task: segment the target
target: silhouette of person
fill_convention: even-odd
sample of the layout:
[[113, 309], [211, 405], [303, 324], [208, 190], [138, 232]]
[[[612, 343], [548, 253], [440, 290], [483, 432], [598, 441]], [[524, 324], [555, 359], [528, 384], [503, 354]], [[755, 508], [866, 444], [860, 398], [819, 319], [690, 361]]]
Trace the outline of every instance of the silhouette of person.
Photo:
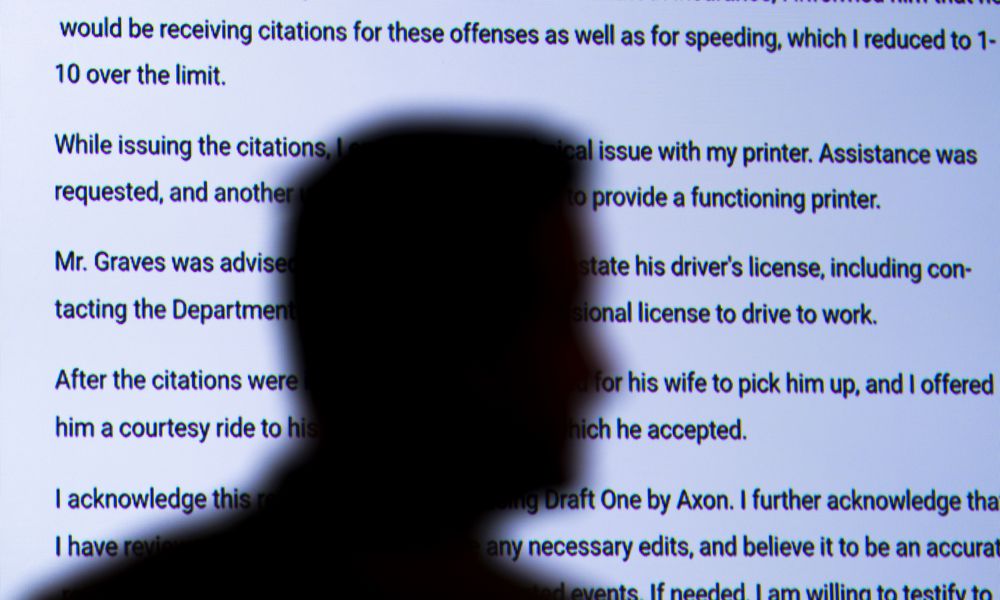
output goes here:
[[530, 490], [566, 482], [569, 472], [565, 430], [576, 388], [589, 369], [589, 353], [571, 326], [570, 305], [578, 290], [575, 261], [579, 237], [566, 211], [565, 192], [575, 179], [574, 165], [554, 148], [535, 141], [527, 131], [422, 126], [378, 132], [354, 147], [307, 187], [294, 236], [294, 287], [302, 363], [309, 387], [313, 414], [322, 431], [314, 453], [282, 480], [276, 500], [232, 527], [187, 542], [78, 588], [71, 597], [209, 597], [520, 598], [530, 594], [525, 584], [502, 577], [484, 565], [472, 540], [473, 530], [491, 508]]

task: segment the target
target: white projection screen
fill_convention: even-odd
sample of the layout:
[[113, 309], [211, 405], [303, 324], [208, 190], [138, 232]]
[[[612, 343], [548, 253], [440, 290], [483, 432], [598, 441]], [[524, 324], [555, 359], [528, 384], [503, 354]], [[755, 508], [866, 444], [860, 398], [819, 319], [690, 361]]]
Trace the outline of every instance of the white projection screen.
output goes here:
[[[413, 118], [514, 123], [548, 133], [585, 174], [564, 200], [592, 241], [577, 260], [586, 288], [571, 315], [605, 361], [586, 377], [586, 398], [568, 430], [577, 469], [570, 485], [538, 489], [490, 512], [475, 536], [482, 562], [556, 600], [992, 600], [1000, 591], [1000, 411], [995, 394], [998, 347], [1000, 137], [1000, 5], [995, 0], [375, 1], [0, 1], [0, 599], [19, 599], [87, 572], [129, 563], [203, 527], [247, 516], [269, 497], [271, 477], [311, 447], [288, 298], [291, 263], [284, 235], [301, 199], [300, 180], [374, 126]], [[443, 379], [422, 382], [420, 395], [432, 400]], [[399, 511], [421, 489], [400, 490]], [[332, 365], [325, 377], [352, 377]], [[364, 256], [329, 256], [332, 265]], [[339, 285], [330, 294], [362, 293]]]

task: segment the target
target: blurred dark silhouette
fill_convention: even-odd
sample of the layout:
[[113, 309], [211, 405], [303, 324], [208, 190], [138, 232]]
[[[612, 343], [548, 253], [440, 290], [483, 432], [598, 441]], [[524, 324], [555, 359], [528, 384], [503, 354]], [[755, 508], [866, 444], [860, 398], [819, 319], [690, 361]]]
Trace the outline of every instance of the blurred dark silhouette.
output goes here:
[[471, 533], [491, 508], [538, 487], [564, 484], [570, 474], [565, 432], [577, 386], [589, 369], [587, 351], [570, 324], [570, 305], [579, 290], [575, 262], [579, 238], [566, 210], [565, 192], [577, 176], [571, 161], [524, 130], [424, 126], [382, 131], [365, 139], [309, 184], [294, 237], [296, 265], [294, 289], [304, 371], [309, 383], [313, 415], [323, 429], [314, 453], [280, 481], [278, 497], [272, 504], [214, 535], [197, 538], [78, 588], [72, 598], [205, 597], [518, 598], [531, 595], [525, 584], [509, 580], [486, 568]]

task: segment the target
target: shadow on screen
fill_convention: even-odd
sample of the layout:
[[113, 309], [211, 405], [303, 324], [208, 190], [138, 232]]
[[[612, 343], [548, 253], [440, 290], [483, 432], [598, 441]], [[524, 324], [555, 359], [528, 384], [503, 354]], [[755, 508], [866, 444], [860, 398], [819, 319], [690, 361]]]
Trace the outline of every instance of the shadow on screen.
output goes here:
[[310, 181], [294, 234], [294, 291], [302, 364], [309, 386], [313, 413], [323, 432], [311, 456], [279, 479], [277, 500], [234, 524], [98, 578], [75, 582], [69, 597], [117, 598], [134, 597], [305, 597], [516, 598], [530, 595], [527, 583], [507, 579], [486, 567], [472, 533], [491, 510], [528, 491], [565, 484], [571, 473], [565, 427], [573, 413], [577, 385], [591, 369], [591, 353], [570, 323], [570, 307], [580, 289], [575, 263], [582, 241], [569, 215], [566, 192], [576, 180], [578, 167], [555, 148], [535, 140], [541, 135], [521, 128], [422, 124], [379, 129]]

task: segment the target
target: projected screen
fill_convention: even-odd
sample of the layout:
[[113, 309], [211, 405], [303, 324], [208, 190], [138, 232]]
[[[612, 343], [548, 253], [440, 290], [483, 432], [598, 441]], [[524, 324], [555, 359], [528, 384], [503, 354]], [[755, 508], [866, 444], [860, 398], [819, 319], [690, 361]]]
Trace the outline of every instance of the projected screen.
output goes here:
[[578, 472], [572, 484], [521, 495], [495, 510], [479, 534], [477, 549], [488, 566], [527, 580], [548, 598], [759, 600], [992, 600], [1000, 590], [1000, 409], [995, 395], [1000, 261], [998, 251], [1000, 8], [995, 1], [689, 1], [194, 2], [148, 3], [2, 0], [0, 12], [0, 598], [23, 598], [48, 584], [146, 556], [216, 520], [237, 519], [268, 503], [272, 476], [309, 448], [315, 434], [291, 337], [297, 312], [287, 287], [296, 266], [283, 237], [302, 197], [302, 175], [334, 162], [361, 133], [388, 120], [447, 117], [527, 124], [559, 136], [550, 140], [585, 173], [564, 200], [593, 240], [576, 264], [588, 287], [571, 314], [605, 359], [586, 379], [585, 406], [567, 428]]

